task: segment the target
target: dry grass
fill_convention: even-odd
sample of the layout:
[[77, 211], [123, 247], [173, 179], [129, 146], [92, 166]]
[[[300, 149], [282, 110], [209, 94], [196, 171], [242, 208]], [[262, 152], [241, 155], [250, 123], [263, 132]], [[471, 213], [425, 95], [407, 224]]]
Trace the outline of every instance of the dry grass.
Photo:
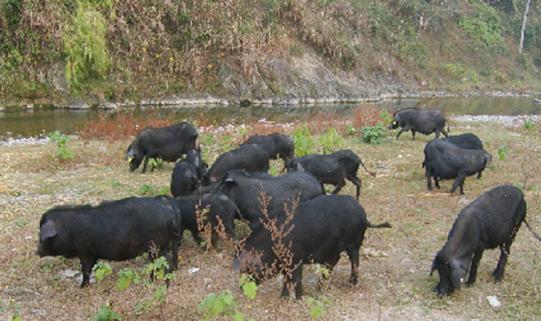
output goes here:
[[[500, 183], [520, 184], [524, 179], [520, 164], [526, 163], [531, 188], [526, 194], [529, 222], [541, 232], [540, 200], [541, 172], [541, 134], [538, 130], [527, 132], [522, 129], [502, 129], [499, 125], [457, 123], [453, 133], [472, 131], [482, 137], [495, 160], [480, 180], [468, 178], [465, 184], [466, 196], [449, 196], [445, 191], [452, 185], [447, 180], [442, 183], [442, 191], [427, 192], [421, 167], [422, 149], [429, 137], [421, 137], [413, 142], [407, 134], [397, 141], [389, 137], [384, 144], [377, 146], [362, 144], [358, 137], [347, 138], [347, 145], [359, 154], [370, 169], [377, 170], [376, 179], [360, 171], [363, 182], [361, 201], [372, 222], [390, 221], [394, 228], [390, 230], [368, 230], [362, 249], [358, 286], [352, 287], [348, 282], [350, 264], [344, 255], [321, 291], [318, 287], [319, 277], [313, 268], [305, 268], [303, 282], [306, 295], [328, 300], [324, 320], [541, 320], [541, 266], [539, 256], [541, 246], [524, 227], [519, 232], [512, 248], [504, 281], [498, 285], [491, 282], [490, 273], [496, 265], [498, 251], [487, 251], [480, 263], [478, 280], [474, 287], [461, 290], [450, 297], [439, 300], [432, 291], [437, 279], [428, 275], [433, 256], [442, 245], [458, 211], [484, 191]], [[141, 195], [141, 185], [148, 184], [158, 187], [168, 186], [173, 164], [167, 164], [153, 173], [129, 173], [127, 164], [122, 161], [127, 141], [106, 142], [73, 140], [67, 144], [77, 156], [75, 161], [62, 166], [53, 162], [54, 145], [0, 147], [0, 282], [2, 289], [0, 296], [0, 318], [5, 319], [17, 311], [26, 320], [89, 320], [103, 303], [109, 302], [126, 320], [200, 320], [194, 307], [209, 293], [230, 289], [238, 302], [240, 311], [257, 320], [309, 320], [307, 301], [294, 302], [280, 299], [281, 281], [279, 277], [260, 285], [255, 302], [244, 298], [238, 288], [238, 275], [230, 272], [232, 248], [223, 244], [204, 253], [187, 234], [181, 244], [179, 265], [164, 304], [148, 312], [135, 314], [133, 305], [150, 294], [145, 286], [137, 285], [122, 293], [115, 291], [116, 274], [101, 282], [81, 290], [74, 279], [59, 279], [58, 275], [65, 269], [80, 270], [79, 261], [56, 258], [40, 258], [35, 255], [39, 218], [49, 207], [64, 203], [92, 203], [134, 195]], [[147, 260], [142, 257], [128, 262], [111, 262], [114, 273], [125, 267], [142, 270]], [[486, 301], [487, 295], [496, 295], [503, 305], [495, 310]], [[510, 148], [506, 160], [498, 160], [496, 150], [504, 144]], [[353, 195], [353, 185], [349, 183], [343, 192]], [[191, 267], [201, 268], [198, 272], [190, 274]]]

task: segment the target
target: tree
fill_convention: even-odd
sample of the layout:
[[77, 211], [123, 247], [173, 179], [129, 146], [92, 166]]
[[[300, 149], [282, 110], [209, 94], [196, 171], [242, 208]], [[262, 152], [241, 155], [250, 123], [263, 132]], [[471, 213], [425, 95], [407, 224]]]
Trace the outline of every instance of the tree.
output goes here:
[[524, 40], [524, 36], [527, 20], [527, 15], [530, 7], [531, 1], [532, 0], [528, 0], [527, 4], [526, 5], [523, 17], [523, 21], [521, 31], [520, 41], [519, 48], [519, 54], [522, 54], [523, 44]]

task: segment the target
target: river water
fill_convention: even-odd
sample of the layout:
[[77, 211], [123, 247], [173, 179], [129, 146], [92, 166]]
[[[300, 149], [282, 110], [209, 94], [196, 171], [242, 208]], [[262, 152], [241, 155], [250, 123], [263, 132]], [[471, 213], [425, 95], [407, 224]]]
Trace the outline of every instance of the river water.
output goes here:
[[[216, 107], [208, 106], [169, 108], [157, 108], [133, 109], [133, 113], [140, 116], [152, 110], [154, 114], [160, 117], [172, 117], [180, 120], [202, 115], [212, 121], [219, 124], [246, 122], [252, 120], [265, 119], [275, 121], [287, 121], [308, 119], [318, 112], [330, 112], [342, 115], [353, 114], [358, 108], [366, 108], [367, 104], [331, 104], [333, 105], [302, 106], [242, 107], [238, 106]], [[465, 115], [541, 115], [541, 105], [535, 103], [532, 97], [470, 97], [466, 98], [446, 97], [444, 98], [426, 98], [391, 100], [370, 104], [379, 108], [390, 110], [408, 107], [434, 107], [442, 109], [448, 116]], [[0, 111], [0, 138], [36, 136], [56, 130], [69, 134], [74, 134], [87, 122], [97, 119], [100, 114], [117, 112], [118, 111], [98, 110], [92, 109], [84, 110], [62, 109], [33, 109], [29, 110]]]

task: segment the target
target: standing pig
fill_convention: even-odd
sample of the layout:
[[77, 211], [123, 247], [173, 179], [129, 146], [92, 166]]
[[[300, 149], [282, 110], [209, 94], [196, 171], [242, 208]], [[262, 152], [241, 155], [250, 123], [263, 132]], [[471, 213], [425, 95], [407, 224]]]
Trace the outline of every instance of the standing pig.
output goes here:
[[448, 135], [445, 129], [446, 120], [444, 115], [440, 110], [434, 109], [407, 108], [396, 111], [393, 115], [393, 121], [389, 128], [390, 129], [395, 129], [401, 126], [401, 128], [396, 137], [398, 139], [402, 132], [411, 130], [414, 140], [416, 132], [419, 132], [428, 135], [435, 132], [436, 137], [439, 137], [441, 132], [446, 138]]
[[237, 170], [244, 170], [248, 172], [267, 172], [269, 168], [269, 156], [265, 150], [261, 146], [253, 144], [248, 144], [220, 155], [216, 160], [208, 171], [204, 181], [206, 185], [219, 181], [228, 171]]
[[[315, 177], [308, 173], [300, 172], [294, 172], [275, 177], [266, 174], [254, 173], [249, 174], [243, 171], [232, 171], [227, 173], [218, 189], [226, 195], [238, 206], [243, 218], [247, 220], [252, 230], [256, 229], [259, 224], [264, 210], [271, 217], [283, 216], [284, 211], [284, 207], [291, 208], [296, 198], [300, 202], [306, 201], [323, 194], [323, 190], [320, 183]], [[269, 200], [266, 209], [262, 209], [261, 198], [263, 195]]]
[[356, 200], [350, 196], [344, 195], [322, 195], [311, 200], [300, 203], [292, 220], [283, 227], [281, 231], [288, 231], [282, 241], [282, 245], [290, 244], [289, 253], [284, 253], [284, 257], [278, 258], [276, 252], [276, 234], [261, 226], [246, 239], [243, 249], [233, 262], [233, 269], [251, 275], [258, 284], [280, 272], [284, 274], [285, 280], [281, 296], [289, 296], [291, 288], [295, 290], [295, 296], [298, 300], [303, 295], [302, 280], [302, 269], [304, 264], [315, 263], [322, 264], [331, 269], [336, 265], [340, 258], [340, 254], [345, 251], [351, 261], [351, 275], [349, 280], [351, 284], [356, 284], [358, 279], [357, 272], [359, 261], [359, 251], [367, 228], [391, 227], [389, 223], [373, 225], [368, 221], [364, 210]]
[[39, 241], [37, 253], [40, 257], [47, 256], [63, 256], [67, 258], [79, 257], [83, 276], [81, 287], [88, 285], [91, 272], [98, 259], [104, 259], [118, 261], [132, 259], [146, 252], [151, 252], [152, 247], [157, 247], [160, 255], [164, 255], [171, 250], [171, 255], [168, 259], [170, 269], [177, 269], [177, 252], [181, 239], [180, 231], [181, 225], [181, 219], [180, 212], [170, 197], [160, 197], [128, 198], [116, 201], [106, 202], [94, 207], [89, 205], [75, 206], [61, 206], [48, 210], [42, 217], [40, 222]]
[[275, 159], [280, 158], [285, 162], [294, 158], [294, 142], [289, 136], [282, 134], [276, 133], [268, 135], [255, 135], [250, 137], [243, 143], [240, 145], [252, 144], [256, 144], [261, 146], [268, 154], [271, 159]]

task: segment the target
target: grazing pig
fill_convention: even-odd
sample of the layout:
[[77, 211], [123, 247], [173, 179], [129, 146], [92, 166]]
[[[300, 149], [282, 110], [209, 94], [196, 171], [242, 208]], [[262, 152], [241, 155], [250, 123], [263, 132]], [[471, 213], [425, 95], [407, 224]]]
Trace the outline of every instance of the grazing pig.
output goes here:
[[261, 146], [268, 154], [271, 159], [275, 159], [280, 158], [285, 162], [294, 158], [294, 145], [293, 141], [289, 136], [282, 134], [276, 133], [268, 135], [255, 135], [248, 138], [241, 146], [247, 144], [256, 144]]
[[186, 158], [176, 163], [172, 173], [170, 187], [171, 193], [174, 197], [192, 194], [200, 185], [208, 167], [201, 157], [199, 151], [195, 150], [190, 150], [187, 154]]
[[282, 216], [284, 212], [284, 207], [291, 208], [293, 203], [296, 198], [301, 202], [308, 200], [323, 194], [322, 186], [315, 177], [308, 173], [299, 172], [295, 172], [276, 177], [269, 177], [258, 175], [251, 176], [247, 173], [243, 171], [230, 171], [222, 180], [219, 190], [229, 197], [238, 207], [244, 219], [248, 220], [253, 231], [260, 223], [260, 218], [262, 215], [262, 206], [260, 199], [263, 193], [268, 199], [269, 203], [266, 208], [267, 214], [271, 217]]
[[205, 178], [205, 185], [219, 181], [228, 171], [235, 170], [244, 170], [248, 172], [267, 172], [269, 168], [269, 157], [266, 151], [259, 145], [250, 144], [248, 145], [244, 145], [238, 148], [225, 153], [219, 156], [209, 170]]
[[478, 173], [479, 178], [481, 173], [491, 161], [492, 156], [484, 150], [477, 150], [461, 148], [445, 140], [436, 139], [426, 144], [424, 152], [425, 156], [423, 164], [425, 168], [425, 176], [427, 180], [427, 186], [428, 190], [432, 190], [432, 179], [434, 179], [436, 187], [440, 188], [439, 183], [439, 179], [447, 179], [456, 178], [449, 193], [454, 193], [457, 187], [460, 187], [460, 193], [464, 195], [463, 188], [465, 177]]
[[375, 176], [375, 174], [368, 171], [359, 157], [350, 150], [341, 150], [332, 154], [324, 155], [315, 154], [305, 156], [291, 160], [286, 163], [286, 168], [288, 172], [297, 171], [304, 171], [313, 175], [323, 184], [330, 184], [335, 185], [335, 189], [331, 194], [337, 194], [346, 184], [345, 180], [348, 179], [356, 186], [356, 198], [358, 199], [360, 195], [361, 185], [361, 181], [357, 176], [357, 172], [360, 164], [370, 175]]
[[198, 131], [190, 124], [184, 122], [167, 127], [159, 128], [146, 128], [140, 133], [128, 147], [126, 157], [130, 164], [130, 172], [137, 170], [144, 158], [144, 163], [142, 172], [145, 172], [150, 158], [158, 158], [165, 161], [174, 162], [178, 160], [181, 156], [191, 149], [196, 149], [196, 140], [198, 136]]
[[217, 238], [216, 228], [218, 225], [218, 220], [222, 220], [226, 235], [231, 238], [235, 238], [235, 229], [234, 218], [241, 219], [240, 213], [234, 202], [230, 200], [227, 196], [221, 193], [209, 193], [200, 195], [193, 195], [175, 198], [176, 204], [180, 210], [182, 215], [182, 236], [184, 230], [188, 229], [197, 243], [201, 243], [202, 239], [199, 235], [199, 231], [196, 214], [196, 207], [206, 208], [209, 207], [208, 222], [212, 228], [211, 242], [214, 243]]
[[449, 136], [445, 129], [446, 120], [444, 115], [440, 110], [434, 109], [407, 108], [396, 111], [393, 115], [393, 121], [389, 128], [390, 129], [395, 129], [401, 126], [401, 128], [396, 137], [398, 139], [402, 132], [411, 130], [414, 140], [416, 132], [419, 132], [428, 135], [434, 132], [437, 138], [442, 132], [445, 137]]
[[79, 257], [83, 275], [81, 287], [88, 285], [91, 271], [98, 259], [104, 259], [118, 261], [132, 259], [147, 251], [152, 254], [152, 247], [157, 247], [160, 255], [165, 255], [169, 250], [173, 255], [167, 259], [171, 270], [177, 268], [177, 252], [181, 239], [180, 231], [181, 225], [181, 217], [180, 212], [170, 197], [162, 197], [128, 198], [116, 201], [106, 202], [94, 207], [89, 205], [75, 206], [61, 206], [48, 210], [42, 217], [40, 222], [39, 241], [37, 253], [40, 257], [47, 256], [63, 256], [67, 258]]
[[[298, 300], [303, 295], [302, 280], [302, 269], [304, 264], [315, 263], [322, 264], [332, 270], [339, 260], [341, 252], [346, 251], [351, 263], [351, 275], [349, 281], [353, 284], [357, 283], [357, 271], [359, 263], [359, 251], [367, 228], [391, 227], [389, 223], [373, 225], [367, 220], [365, 212], [361, 206], [353, 197], [345, 195], [325, 195], [300, 203], [292, 219], [286, 226], [282, 226], [278, 232], [273, 231], [275, 235], [271, 236], [271, 232], [262, 226], [255, 231], [246, 239], [243, 249], [233, 262], [233, 270], [252, 275], [257, 284], [280, 272], [284, 274], [285, 280], [281, 296], [289, 296], [291, 289], [295, 288], [295, 296]], [[278, 258], [275, 249], [290, 243], [289, 253], [283, 252], [285, 257]], [[276, 234], [285, 234], [280, 242], [276, 242]], [[291, 231], [286, 234], [282, 231]]]
[[510, 252], [510, 247], [519, 228], [526, 215], [526, 204], [521, 190], [511, 185], [500, 185], [484, 193], [460, 212], [449, 233], [447, 242], [437, 254], [432, 265], [431, 274], [437, 269], [440, 279], [435, 289], [439, 296], [450, 294], [456, 289], [460, 288], [463, 283], [467, 286], [471, 286], [475, 281], [479, 262], [485, 249], [500, 248], [501, 254], [496, 268], [492, 274], [496, 282], [502, 280], [507, 259]]

